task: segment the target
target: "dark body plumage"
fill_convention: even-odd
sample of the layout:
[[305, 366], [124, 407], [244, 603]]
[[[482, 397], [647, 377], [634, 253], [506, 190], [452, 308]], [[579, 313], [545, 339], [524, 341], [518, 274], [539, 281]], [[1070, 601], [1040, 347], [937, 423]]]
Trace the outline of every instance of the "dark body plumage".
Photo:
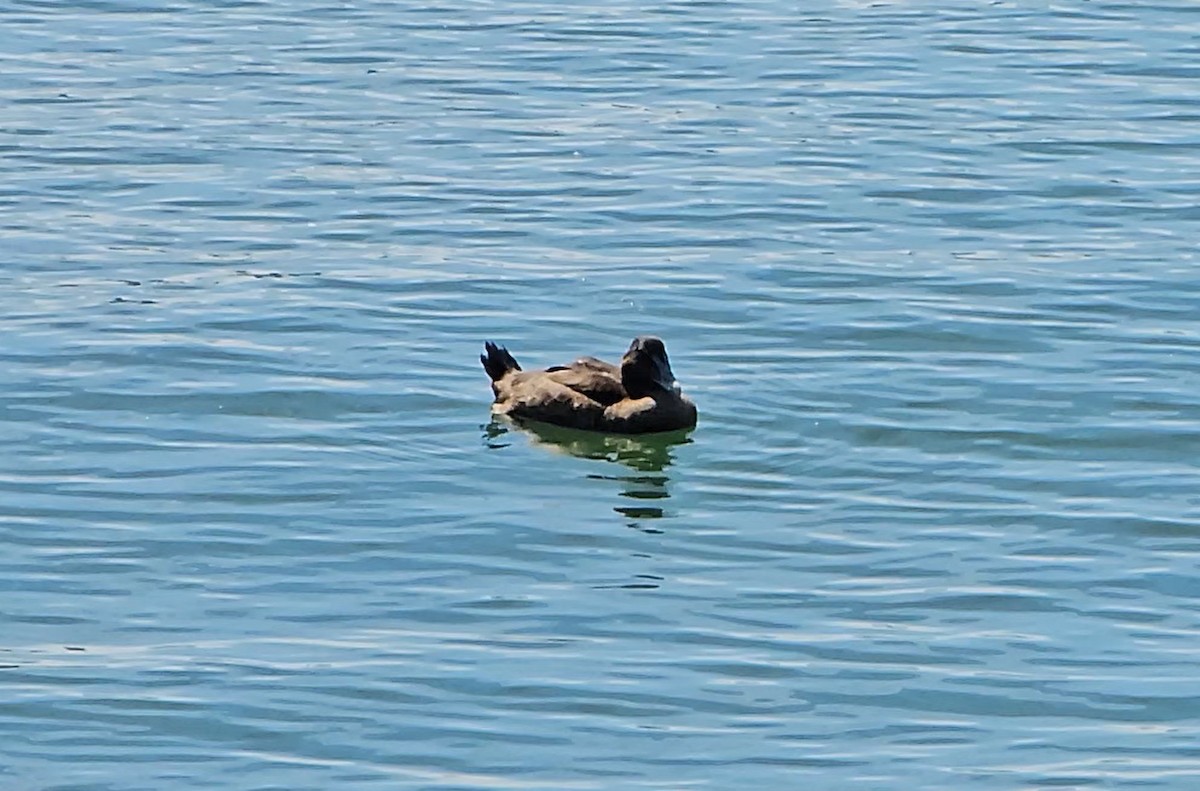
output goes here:
[[506, 349], [489, 342], [480, 360], [491, 379], [495, 400], [492, 410], [496, 414], [588, 430], [630, 434], [668, 431], [693, 427], [698, 415], [694, 403], [682, 394], [674, 379], [663, 343], [659, 338], [644, 336], [634, 339], [618, 366], [592, 357], [583, 357], [568, 365], [556, 366], [543, 370], [524, 372]]

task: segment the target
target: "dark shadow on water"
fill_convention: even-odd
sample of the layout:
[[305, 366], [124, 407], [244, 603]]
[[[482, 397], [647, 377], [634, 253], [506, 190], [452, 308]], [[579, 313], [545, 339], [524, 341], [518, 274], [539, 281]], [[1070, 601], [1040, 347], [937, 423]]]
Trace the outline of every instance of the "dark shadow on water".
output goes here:
[[564, 452], [580, 458], [616, 462], [628, 467], [632, 474], [603, 475], [589, 474], [592, 479], [617, 481], [622, 487], [621, 496], [637, 502], [614, 508], [616, 512], [629, 519], [629, 527], [655, 533], [662, 531], [645, 525], [641, 521], [662, 518], [665, 514], [660, 504], [669, 497], [667, 469], [675, 462], [674, 449], [691, 442], [688, 430], [633, 436], [595, 433], [534, 422], [511, 423], [497, 418], [484, 427], [484, 442], [488, 447], [502, 448], [512, 444], [508, 434], [518, 427], [529, 437], [534, 445], [557, 452]]

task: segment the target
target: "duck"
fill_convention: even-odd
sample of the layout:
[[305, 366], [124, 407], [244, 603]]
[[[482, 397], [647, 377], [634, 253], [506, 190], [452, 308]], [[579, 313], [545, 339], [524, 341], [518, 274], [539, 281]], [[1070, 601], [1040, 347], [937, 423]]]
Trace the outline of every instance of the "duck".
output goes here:
[[569, 364], [525, 372], [505, 347], [487, 341], [480, 359], [490, 379], [494, 397], [492, 414], [522, 420], [532, 420], [571, 428], [618, 434], [641, 434], [689, 429], [697, 424], [697, 407], [683, 392], [674, 377], [663, 341], [654, 335], [635, 337], [618, 365], [589, 356], [582, 357]]

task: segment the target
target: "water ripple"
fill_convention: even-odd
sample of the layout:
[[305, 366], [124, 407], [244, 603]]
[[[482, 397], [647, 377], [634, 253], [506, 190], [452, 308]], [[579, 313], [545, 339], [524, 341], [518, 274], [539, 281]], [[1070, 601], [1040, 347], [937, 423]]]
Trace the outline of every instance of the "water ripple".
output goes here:
[[[411, 788], [1035, 787], [1184, 788], [1195, 784], [1198, 514], [1194, 205], [1196, 13], [1174, 2], [940, 8], [845, 1], [807, 12], [771, 3], [442, 4], [54, 3], [24, 0], [1, 11], [0, 152], [6, 376], [0, 391], [0, 507], [4, 778], [13, 788]], [[638, 332], [665, 336], [675, 372], [702, 412], [690, 435], [608, 438], [493, 422], [477, 357], [483, 339], [505, 343], [530, 368], [590, 353], [614, 359]]]

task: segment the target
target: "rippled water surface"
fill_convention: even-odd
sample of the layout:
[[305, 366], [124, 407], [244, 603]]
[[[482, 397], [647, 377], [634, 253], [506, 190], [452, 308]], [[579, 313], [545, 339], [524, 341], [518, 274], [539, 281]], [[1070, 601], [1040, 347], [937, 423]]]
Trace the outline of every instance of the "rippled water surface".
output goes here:
[[[0, 788], [68, 791], [203, 789], [952, 789], [1200, 787], [1200, 260], [1200, 7], [1192, 3], [672, 2], [49, 2], [17, 0], [0, 7], [0, 358]], [[492, 424], [478, 352], [485, 338], [507, 344], [527, 368], [622, 351], [635, 333], [664, 336], [678, 377], [702, 410], [693, 433], [627, 439]]]

